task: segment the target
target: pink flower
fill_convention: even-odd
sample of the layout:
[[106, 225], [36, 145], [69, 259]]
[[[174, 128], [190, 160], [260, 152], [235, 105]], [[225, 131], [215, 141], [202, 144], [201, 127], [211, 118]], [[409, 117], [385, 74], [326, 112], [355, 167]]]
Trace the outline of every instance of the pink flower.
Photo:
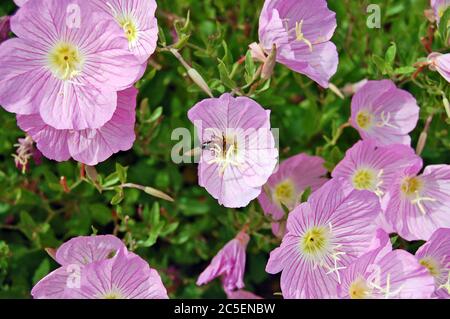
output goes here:
[[306, 75], [323, 87], [328, 87], [330, 78], [336, 73], [338, 62], [338, 54], [335, 46], [330, 40], [336, 28], [336, 22], [335, 13], [328, 9], [326, 0], [266, 0], [260, 16], [259, 27], [259, 33], [260, 49], [255, 45], [251, 46], [255, 58], [263, 59], [264, 55], [269, 55], [275, 44], [277, 49], [277, 61], [296, 72]]
[[403, 250], [392, 250], [389, 237], [385, 233], [385, 238], [379, 247], [367, 253], [356, 260], [343, 271], [342, 278], [342, 282], [339, 286], [338, 290], [339, 298], [352, 299], [417, 299], [430, 298], [434, 290], [433, 279], [428, 273], [419, 263], [414, 256]]
[[[353, 188], [357, 190], [368, 190], [374, 193], [381, 199], [389, 189], [396, 179], [402, 170], [413, 165], [422, 166], [422, 159], [408, 146], [399, 144], [377, 147], [373, 140], [358, 141], [354, 146], [347, 151], [345, 157], [335, 168], [332, 173], [333, 178], [341, 177], [347, 179]], [[386, 220], [384, 214], [380, 214], [377, 219], [377, 224], [389, 233], [395, 232], [392, 226]]]
[[228, 300], [229, 299], [233, 299], [237, 300], [239, 299], [246, 300], [250, 300], [255, 299], [255, 300], [259, 299], [263, 299], [262, 297], [258, 296], [251, 292], [244, 290], [236, 290], [234, 291], [226, 291]]
[[430, 3], [435, 15], [436, 19], [439, 24], [440, 20], [448, 7], [450, 6], [450, 0], [431, 0]]
[[411, 141], [409, 134], [416, 126], [419, 118], [419, 108], [415, 99], [411, 94], [406, 91], [396, 88], [395, 84], [389, 80], [384, 80], [380, 81], [368, 81], [362, 88], [357, 91], [352, 100], [350, 124], [357, 129], [363, 140], [369, 139], [374, 140], [378, 146], [393, 144], [401, 144], [410, 145]]
[[145, 261], [133, 253], [127, 251], [121, 242], [113, 236], [93, 236], [76, 238], [61, 246], [56, 255], [56, 259], [62, 266], [46, 276], [35, 285], [31, 293], [35, 299], [159, 299], [167, 299], [167, 293], [157, 272], [149, 267]]
[[277, 163], [278, 151], [275, 146], [274, 138], [270, 129], [270, 111], [266, 111], [254, 101], [246, 97], [235, 98], [228, 94], [224, 94], [219, 98], [205, 99], [189, 110], [188, 117], [194, 124], [198, 132], [198, 137], [202, 144], [203, 150], [199, 164], [199, 184], [203, 187], [224, 206], [233, 208], [246, 206], [261, 193], [261, 189], [272, 173]]
[[401, 171], [415, 164], [418, 166], [422, 166], [422, 159], [416, 155], [414, 151], [411, 147], [401, 144], [377, 147], [373, 140], [367, 140], [358, 142], [346, 152], [345, 158], [336, 166], [332, 173], [332, 177], [342, 177], [347, 179], [351, 184], [354, 189], [372, 191], [380, 197], [384, 195], [393, 183]]
[[117, 108], [112, 118], [104, 126], [97, 129], [87, 129], [78, 131], [72, 130], [58, 130], [46, 124], [38, 114], [17, 116], [18, 126], [23, 130], [30, 134], [37, 144], [37, 148], [42, 152], [45, 157], [58, 161], [64, 161], [68, 160], [72, 157], [78, 161], [92, 166], [108, 159], [111, 155], [120, 151], [125, 151], [131, 148], [135, 139], [134, 127], [135, 121], [135, 113], [137, 90], [133, 87], [118, 93], [117, 104]]
[[7, 39], [10, 31], [10, 17], [8, 16], [3, 16], [1, 17], [0, 18], [0, 43]]
[[[304, 154], [299, 154], [284, 161], [280, 164], [278, 170], [269, 179], [258, 198], [258, 200], [266, 215], [270, 215], [276, 221], [283, 219], [286, 215], [285, 210], [291, 211], [299, 204], [303, 193], [309, 188], [314, 191], [324, 184], [328, 180], [324, 176], [327, 172], [323, 165], [324, 161], [321, 157], [311, 156]], [[285, 223], [273, 223], [272, 228], [274, 235], [281, 237], [284, 235]]]
[[135, 55], [138, 59], [140, 63], [146, 63], [155, 50], [157, 45], [158, 35], [158, 29], [157, 20], [155, 16], [157, 5], [155, 0], [137, 0], [133, 1], [125, 0], [91, 0], [92, 5], [97, 7], [109, 14], [114, 18], [123, 30], [127, 39], [129, 44], [129, 48]]
[[435, 231], [428, 241], [416, 252], [416, 256], [421, 265], [425, 267], [433, 277], [435, 282], [435, 297], [448, 299], [450, 296], [450, 229], [446, 228], [442, 228]]
[[272, 251], [266, 268], [267, 272], [273, 274], [281, 272], [281, 289], [284, 298], [335, 298], [337, 294], [337, 286], [341, 281], [341, 272], [353, 261], [368, 251], [372, 244], [372, 240], [376, 237], [377, 228], [374, 222], [380, 211], [379, 201], [376, 195], [367, 191], [353, 190], [345, 179], [332, 179], [310, 196], [307, 202], [302, 204], [289, 214], [287, 225], [287, 232], [282, 241], [281, 246]]
[[3, 42], [0, 47], [0, 104], [8, 111], [22, 115], [39, 114], [45, 123], [57, 129], [71, 129], [80, 130], [88, 128], [99, 128], [111, 119], [117, 106], [117, 92], [131, 86], [141, 70], [140, 62], [128, 51], [128, 42], [121, 29], [110, 16], [95, 10], [88, 1], [76, 0], [34, 0], [25, 3], [11, 19], [11, 29], [19, 37]]
[[382, 206], [387, 222], [392, 225], [396, 232], [402, 237], [407, 240], [428, 240], [437, 229], [443, 227], [450, 227], [450, 165], [433, 165], [425, 168], [423, 174], [419, 175], [418, 174], [422, 167], [414, 164], [403, 170], [392, 184], [386, 195], [382, 200]]
[[80, 236], [71, 239], [59, 247], [56, 252], [55, 259], [60, 265], [64, 266], [73, 264], [82, 265], [86, 265], [95, 262], [111, 258], [116, 255], [120, 249], [126, 249], [126, 247], [120, 239], [112, 235], [99, 235], [97, 236]]
[[428, 56], [429, 68], [434, 71], [436, 71], [448, 82], [450, 82], [450, 54], [444, 54], [433, 52], [435, 53], [432, 53]]
[[244, 286], [244, 280], [243, 282], [246, 260], [246, 248], [250, 238], [246, 233], [242, 231], [232, 240], [225, 245], [216, 255], [212, 260], [210, 264], [200, 275], [197, 281], [197, 285], [203, 285], [208, 283], [217, 277], [221, 277], [224, 290], [228, 292], [238, 289], [242, 289]]

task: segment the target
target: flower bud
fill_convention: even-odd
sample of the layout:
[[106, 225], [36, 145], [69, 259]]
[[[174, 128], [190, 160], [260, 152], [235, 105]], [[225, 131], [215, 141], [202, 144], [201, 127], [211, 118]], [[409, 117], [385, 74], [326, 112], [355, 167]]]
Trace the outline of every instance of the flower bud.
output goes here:
[[263, 80], [267, 80], [271, 78], [276, 64], [277, 50], [276, 44], [273, 44], [273, 46], [271, 52], [264, 63], [262, 68], [261, 77]]

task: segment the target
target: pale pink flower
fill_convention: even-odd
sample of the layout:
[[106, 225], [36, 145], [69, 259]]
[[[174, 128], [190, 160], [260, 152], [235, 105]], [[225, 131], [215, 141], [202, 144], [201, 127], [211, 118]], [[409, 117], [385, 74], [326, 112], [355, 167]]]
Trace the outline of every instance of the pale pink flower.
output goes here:
[[431, 53], [428, 57], [429, 67], [432, 71], [437, 71], [446, 81], [450, 83], [450, 53], [448, 54], [444, 54], [433, 52], [435, 53]]
[[35, 299], [167, 299], [167, 293], [157, 272], [149, 267], [148, 263], [134, 253], [128, 252], [121, 242], [113, 236], [93, 236], [76, 238], [61, 246], [56, 253], [56, 259], [62, 266], [39, 281], [33, 288], [31, 294]]
[[413, 164], [409, 167], [401, 171], [382, 200], [382, 206], [386, 220], [395, 230], [400, 236], [407, 240], [428, 240], [438, 228], [450, 228], [450, 165], [432, 165], [425, 168], [422, 174], [418, 175], [422, 168], [420, 165]]
[[375, 221], [380, 211], [380, 204], [376, 195], [368, 191], [353, 190], [345, 179], [332, 179], [312, 194], [306, 203], [303, 203], [290, 213], [287, 222], [287, 232], [282, 241], [281, 246], [272, 251], [266, 269], [268, 273], [275, 274], [281, 272], [281, 289], [284, 298], [337, 298], [337, 286], [341, 281], [341, 273], [349, 264], [368, 251], [377, 235], [377, 228]]
[[130, 51], [133, 52], [140, 62], [145, 64], [156, 49], [158, 37], [158, 27], [157, 20], [155, 16], [155, 12], [157, 8], [157, 4], [155, 0], [136, 0], [132, 1], [126, 0], [90, 0], [91, 4], [111, 15], [117, 22], [123, 30], [128, 41]]
[[352, 100], [350, 122], [353, 127], [358, 130], [363, 140], [374, 140], [378, 146], [394, 144], [401, 144], [410, 145], [411, 139], [408, 134], [416, 127], [419, 117], [419, 108], [415, 99], [411, 94], [406, 91], [397, 88], [393, 82], [389, 80], [382, 80], [380, 81], [369, 81], [361, 88], [357, 91]]
[[[327, 180], [325, 176], [327, 171], [324, 167], [324, 161], [322, 158], [305, 154], [299, 154], [289, 158], [281, 163], [276, 171], [269, 179], [263, 188], [263, 190], [258, 198], [260, 204], [266, 214], [271, 216], [273, 220], [277, 221], [283, 219], [286, 214], [285, 210], [290, 211], [294, 209], [300, 203], [303, 193], [309, 188], [314, 191], [324, 184]], [[281, 238], [284, 234], [285, 223], [274, 222], [272, 226], [273, 233]]]
[[37, 145], [37, 147], [43, 154], [47, 158], [58, 161], [65, 161], [71, 158], [88, 165], [93, 166], [108, 159], [111, 155], [120, 151], [126, 151], [130, 149], [134, 143], [135, 137], [134, 127], [135, 123], [135, 113], [137, 90], [133, 87], [118, 93], [117, 104], [117, 108], [112, 118], [103, 126], [97, 129], [73, 130], [59, 130], [45, 124], [38, 114], [17, 116], [18, 126], [32, 136]]
[[338, 288], [338, 292], [339, 298], [349, 299], [417, 299], [430, 298], [434, 290], [433, 278], [428, 273], [419, 263], [414, 256], [403, 250], [396, 250], [392, 251], [389, 238], [386, 234], [380, 246], [362, 256], [356, 260], [343, 271], [342, 276], [342, 282]]
[[425, 267], [433, 277], [435, 282], [435, 297], [449, 299], [450, 297], [450, 228], [443, 228], [436, 230], [427, 242], [416, 251], [416, 256], [421, 265]]
[[[354, 146], [347, 151], [345, 157], [335, 168], [332, 173], [332, 177], [341, 177], [347, 179], [355, 190], [368, 190], [373, 192], [381, 199], [389, 189], [403, 169], [407, 168], [413, 165], [422, 166], [422, 159], [416, 155], [413, 149], [409, 146], [398, 144], [377, 147], [373, 140], [358, 141]], [[377, 224], [389, 233], [395, 232], [392, 226], [387, 222], [384, 214], [380, 214], [377, 220]]]
[[336, 166], [332, 173], [332, 177], [342, 177], [347, 179], [351, 184], [354, 189], [372, 191], [380, 197], [384, 195], [391, 186], [401, 171], [415, 164], [418, 166], [422, 166], [422, 159], [416, 155], [413, 149], [409, 146], [398, 144], [377, 147], [373, 140], [366, 140], [358, 142], [346, 152], [344, 159]]
[[430, 0], [430, 3], [435, 15], [435, 17], [438, 23], [440, 22], [440, 20], [448, 7], [450, 7], [450, 0]]
[[122, 30], [110, 16], [95, 10], [88, 1], [78, 0], [32, 0], [23, 5], [11, 19], [11, 29], [18, 37], [3, 42], [0, 47], [0, 104], [8, 111], [22, 115], [39, 114], [45, 123], [57, 129], [71, 129], [80, 130], [88, 128], [99, 128], [112, 118], [117, 106], [117, 92], [130, 87], [135, 81], [141, 69], [140, 63], [128, 49], [128, 42]]
[[268, 56], [275, 45], [277, 50], [276, 60], [296, 72], [306, 75], [323, 87], [328, 87], [330, 78], [336, 73], [338, 62], [338, 54], [335, 45], [330, 41], [336, 28], [336, 20], [335, 13], [328, 9], [327, 0], [266, 0], [260, 16], [259, 25], [259, 48], [255, 43], [251, 47], [255, 59], [264, 60]]
[[246, 261], [246, 249], [250, 238], [246, 233], [242, 231], [232, 240], [225, 245], [216, 255], [212, 260], [210, 264], [200, 275], [197, 281], [197, 285], [203, 285], [208, 283], [214, 279], [220, 277], [222, 281], [223, 287], [226, 292], [232, 291], [237, 289], [241, 289], [245, 286], [243, 281]]
[[275, 141], [270, 128], [270, 112], [263, 109], [258, 103], [247, 97], [239, 97], [235, 98], [229, 94], [224, 94], [219, 98], [204, 99], [189, 110], [188, 117], [195, 126], [203, 149], [199, 164], [199, 184], [203, 187], [224, 206], [233, 208], [244, 207], [261, 193], [261, 189], [273, 172], [277, 163], [278, 151], [275, 145]]

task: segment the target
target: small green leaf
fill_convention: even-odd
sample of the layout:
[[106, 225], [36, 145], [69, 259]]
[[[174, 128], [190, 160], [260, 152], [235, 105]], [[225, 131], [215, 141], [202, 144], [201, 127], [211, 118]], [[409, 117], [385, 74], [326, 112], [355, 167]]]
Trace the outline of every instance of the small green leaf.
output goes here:
[[32, 280], [34, 285], [40, 280], [47, 275], [50, 271], [50, 263], [48, 259], [46, 257], [40, 264], [36, 270], [33, 276]]
[[119, 179], [122, 184], [125, 184], [127, 180], [127, 173], [128, 167], [125, 167], [118, 163], [116, 163], [116, 170]]
[[395, 59], [397, 51], [397, 48], [395, 43], [393, 42], [386, 52], [385, 57], [386, 64], [390, 66], [393, 66]]
[[223, 84], [230, 89], [235, 89], [236, 87], [236, 83], [231, 79], [227, 69], [224, 63], [224, 62], [219, 59], [218, 58], [219, 62], [218, 66], [220, 77], [220, 78]]
[[373, 55], [372, 58], [373, 63], [375, 64], [378, 69], [382, 74], [386, 74], [386, 63], [384, 59], [377, 55]]
[[159, 224], [160, 218], [160, 207], [158, 202], [155, 202], [151, 210], [150, 211], [149, 219], [150, 223], [150, 225], [154, 227], [155, 226]]
[[394, 73], [397, 75], [406, 75], [414, 73], [416, 70], [417, 69], [411, 66], [406, 66], [404, 67], [400, 67], [396, 69], [395, 69]]
[[439, 25], [439, 33], [444, 43], [447, 44], [449, 39], [450, 31], [450, 7], [448, 7], [443, 14], [440, 20]]

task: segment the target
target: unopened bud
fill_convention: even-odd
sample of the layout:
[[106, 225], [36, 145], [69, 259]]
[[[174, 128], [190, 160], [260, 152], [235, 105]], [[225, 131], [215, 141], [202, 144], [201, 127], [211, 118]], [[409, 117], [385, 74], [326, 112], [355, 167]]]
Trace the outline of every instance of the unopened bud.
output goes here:
[[194, 83], [202, 89], [208, 96], [213, 97], [213, 95], [209, 87], [206, 82], [200, 74], [187, 63], [181, 55], [176, 49], [172, 48], [170, 51], [180, 62], [185, 68], [186, 69], [189, 76], [194, 82]]
[[95, 167], [94, 166], [90, 166], [86, 165], [85, 168], [86, 173], [88, 177], [92, 182], [97, 183], [98, 181], [98, 174]]
[[262, 68], [261, 77], [263, 80], [267, 80], [271, 78], [276, 64], [277, 50], [276, 44], [273, 44], [273, 46], [271, 52], [264, 63]]
[[174, 201], [174, 199], [168, 195], [163, 192], [158, 190], [151, 187], [145, 187], [144, 190], [144, 192], [155, 197], [159, 198], [172, 202]]
[[213, 95], [208, 85], [201, 75], [200, 75], [196, 69], [192, 68], [191, 68], [187, 70], [187, 72], [190, 78], [205, 92], [208, 96], [213, 97]]
[[422, 132], [420, 135], [416, 149], [416, 154], [420, 156], [422, 153], [425, 147], [428, 135], [426, 132]]
[[52, 248], [45, 248], [45, 250], [51, 258], [55, 260], [56, 262], [56, 249]]
[[329, 83], [329, 89], [334, 93], [340, 98], [343, 99], [345, 98], [344, 95], [337, 86], [331, 83]]
[[252, 58], [260, 62], [265, 62], [267, 58], [265, 53], [263, 49], [260, 44], [259, 44], [255, 42], [249, 45], [249, 46]]

